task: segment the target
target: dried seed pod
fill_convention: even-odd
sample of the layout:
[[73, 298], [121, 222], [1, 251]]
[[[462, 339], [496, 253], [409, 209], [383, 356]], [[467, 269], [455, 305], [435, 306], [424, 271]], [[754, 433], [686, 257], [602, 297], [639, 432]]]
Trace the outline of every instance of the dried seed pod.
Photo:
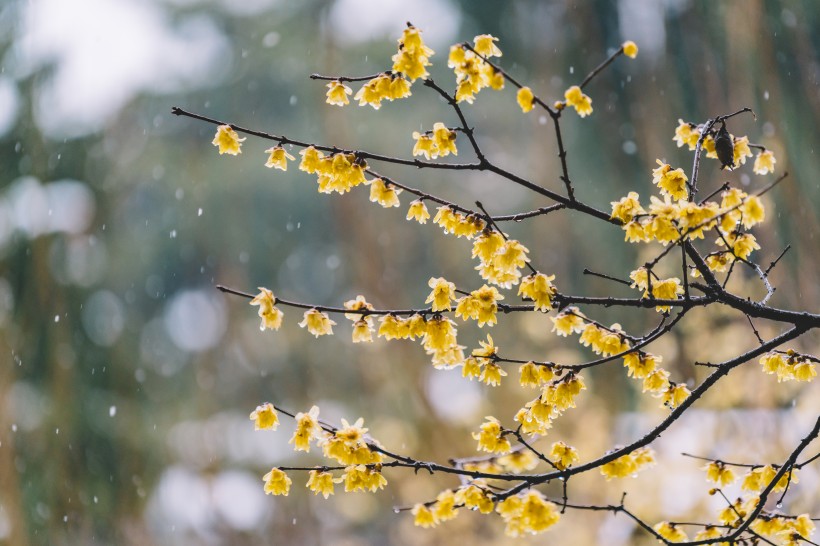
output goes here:
[[715, 143], [715, 150], [719, 160], [721, 163], [721, 170], [728, 167], [731, 171], [734, 167], [734, 148], [732, 136], [727, 131], [725, 123], [722, 123], [721, 129], [718, 132], [714, 139]]

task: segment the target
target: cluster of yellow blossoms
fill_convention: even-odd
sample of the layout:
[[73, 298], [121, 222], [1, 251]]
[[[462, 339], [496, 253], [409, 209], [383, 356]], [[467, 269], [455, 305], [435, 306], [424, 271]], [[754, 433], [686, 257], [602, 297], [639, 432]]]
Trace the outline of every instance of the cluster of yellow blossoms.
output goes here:
[[477, 234], [486, 229], [486, 222], [481, 218], [475, 215], [466, 215], [460, 212], [455, 211], [449, 206], [444, 206], [438, 207], [436, 216], [433, 218], [433, 222], [443, 228], [444, 232], [469, 239], [473, 238]]
[[450, 49], [448, 60], [448, 67], [453, 69], [456, 76], [457, 89], [455, 97], [457, 102], [465, 101], [472, 104], [477, 93], [488, 86], [496, 90], [504, 89], [504, 78], [503, 74], [482, 58], [499, 57], [503, 54], [494, 42], [498, 39], [489, 35], [475, 36], [473, 50], [468, 49], [460, 44], [453, 45]]
[[[703, 240], [706, 231], [717, 229], [719, 249], [705, 257], [710, 270], [722, 272], [737, 259], [745, 260], [759, 245], [747, 231], [766, 216], [760, 198], [733, 187], [721, 193], [721, 202], [690, 203], [689, 181], [683, 170], [659, 160], [652, 174], [661, 198], [652, 195], [646, 210], [635, 191], [612, 203], [612, 218], [622, 221], [628, 242], [657, 241], [665, 246], [685, 238]], [[453, 312], [458, 319], [476, 321], [479, 327], [496, 325], [499, 302], [505, 297], [492, 285], [458, 295], [455, 285], [443, 278], [429, 279], [431, 313], [405, 317], [381, 312], [377, 335], [386, 339], [419, 339], [436, 368], [462, 367], [462, 376], [496, 387], [505, 375], [491, 335], [465, 358], [464, 347], [458, 344], [456, 323], [441, 313]], [[581, 376], [551, 363], [526, 362], [519, 367], [519, 383], [542, 391], [513, 416], [520, 426], [515, 432], [503, 428], [499, 420], [489, 415], [473, 435], [478, 449], [492, 455], [487, 459], [462, 464], [464, 469], [490, 473], [531, 471], [539, 462], [533, 451], [514, 449], [508, 436], [521, 433], [533, 436], [546, 434], [555, 419], [574, 406], [576, 397], [586, 386]], [[342, 482], [346, 491], [376, 491], [386, 486], [378, 443], [367, 438], [362, 419], [336, 429], [319, 424], [319, 407], [313, 406], [309, 412], [295, 414], [296, 428], [290, 440], [295, 450], [308, 452], [314, 443], [326, 457], [345, 467], [339, 476], [321, 466], [310, 471], [306, 487], [327, 499]], [[536, 272], [523, 278], [521, 270], [529, 264], [528, 249], [487, 224], [484, 218], [442, 205], [432, 221], [449, 233], [473, 240], [472, 257], [480, 260], [476, 269], [487, 283], [508, 289], [519, 283], [518, 295], [533, 302], [534, 310], [548, 312], [557, 292], [551, 276]], [[461, 506], [487, 514], [495, 511], [504, 519], [508, 536], [539, 533], [559, 521], [557, 506], [532, 489], [498, 501], [484, 479], [474, 479], [455, 490], [444, 490], [431, 502], [412, 507], [416, 525], [429, 528], [456, 517]], [[551, 319], [558, 335], [580, 334], [578, 342], [605, 358], [621, 354], [629, 377], [643, 381], [643, 391], [662, 399], [663, 404], [674, 409], [691, 395], [686, 385], [669, 381], [669, 372], [659, 367], [662, 357], [632, 348], [629, 338], [616, 323], [607, 328], [586, 318], [577, 308], [569, 307]], [[312, 145], [302, 149], [299, 170], [316, 175], [320, 193], [345, 193], [359, 185], [370, 185], [370, 200], [384, 207], [399, 207], [400, 186], [381, 178], [366, 179], [367, 163], [354, 153], [325, 153]], [[352, 98], [377, 110], [384, 101], [410, 97], [412, 81], [427, 77], [433, 51], [424, 44], [419, 30], [409, 25], [400, 39], [391, 69], [367, 81]], [[472, 103], [482, 88], [503, 89], [506, 77], [486, 59], [503, 55], [491, 35], [475, 36], [474, 46], [452, 45], [447, 63], [457, 77], [456, 101]], [[777, 375], [778, 380], [810, 381], [817, 375], [815, 362], [792, 351], [773, 351], [759, 358], [765, 372]], [[792, 517], [764, 514], [752, 523], [751, 530], [792, 544], [813, 534], [814, 525], [807, 515]], [[413, 132], [413, 155], [430, 160], [458, 154], [455, 131], [438, 121], [429, 132]], [[643, 291], [642, 297], [673, 301], [683, 294], [680, 278], [658, 279], [643, 267], [631, 272], [632, 287]], [[653, 450], [644, 446], [602, 465], [599, 472], [608, 480], [630, 476], [655, 462]], [[373, 342], [375, 309], [361, 295], [343, 304], [353, 325], [353, 343]], [[732, 137], [735, 166], [744, 165], [754, 148], [761, 148], [754, 161], [754, 172], [763, 175], [774, 171], [774, 154], [742, 137]], [[708, 158], [717, 158], [713, 136], [701, 134], [703, 127], [680, 120], [673, 140], [694, 150], [700, 140]], [[283, 318], [272, 291], [263, 287], [250, 303], [259, 307], [260, 329], [280, 329]], [[592, 99], [578, 86], [571, 86], [554, 106], [559, 111], [570, 106], [583, 118], [593, 112]], [[725, 527], [737, 527], [760, 501], [755, 497], [739, 500], [721, 511], [717, 518]], [[306, 311], [300, 325], [316, 337], [333, 334], [334, 320], [315, 307]], [[562, 472], [581, 461], [577, 449], [558, 440], [549, 451], [549, 463]], [[756, 494], [769, 485], [778, 471], [769, 465], [751, 468], [742, 483], [742, 489]], [[213, 141], [220, 154], [239, 155], [243, 140], [230, 125], [220, 125]], [[275, 430], [280, 422], [274, 405], [265, 402], [249, 415], [257, 430]], [[266, 494], [287, 495], [293, 482], [281, 468], [274, 468], [263, 477]], [[344, 78], [327, 83], [327, 103], [346, 106], [353, 92]], [[281, 144], [267, 149], [267, 167], [285, 171], [295, 158]], [[724, 487], [737, 479], [733, 471], [720, 461], [705, 465], [708, 479]], [[687, 540], [686, 533], [673, 523], [659, 522], [653, 529], [669, 542]], [[431, 216], [424, 202], [425, 196], [411, 202], [406, 218], [424, 224]], [[516, 99], [523, 112], [530, 112], [538, 100], [529, 87], [520, 87]], [[794, 469], [780, 478], [772, 490], [781, 491], [797, 479]], [[722, 530], [709, 525], [695, 536], [696, 540], [721, 537]], [[619, 52], [634, 59], [638, 46], [626, 41]], [[659, 305], [657, 311], [668, 312], [671, 306]]]
[[[369, 105], [378, 111], [383, 100], [391, 101], [408, 97], [411, 93], [411, 81], [429, 76], [426, 67], [430, 65], [429, 58], [435, 52], [425, 45], [421, 37], [421, 31], [415, 27], [409, 25], [399, 40], [398, 52], [392, 57], [393, 62], [392, 71], [380, 74], [366, 82], [352, 98], [358, 101], [360, 106]], [[333, 105], [344, 106], [349, 104], [348, 95], [352, 95], [352, 89], [339, 80], [334, 80], [327, 84], [326, 102]]]
[[505, 238], [502, 234], [496, 231], [485, 230], [473, 243], [472, 258], [478, 258], [480, 263], [476, 268], [483, 279], [491, 283], [505, 288], [509, 288], [518, 283], [522, 275], [520, 271], [529, 261], [528, 255], [529, 250], [517, 240]]
[[412, 509], [415, 524], [425, 528], [434, 527], [441, 523], [455, 518], [458, 514], [458, 508], [462, 507], [485, 514], [492, 513], [494, 509], [502, 518], [506, 524], [505, 533], [509, 536], [516, 537], [543, 532], [559, 521], [560, 515], [556, 505], [548, 500], [539, 492], [531, 490], [507, 498], [495, 504], [483, 480], [474, 480], [470, 484], [460, 487], [457, 491], [447, 490], [440, 493], [433, 502], [415, 505]]
[[767, 353], [760, 357], [759, 361], [763, 368], [764, 373], [776, 375], [778, 382], [794, 380], [807, 382], [811, 381], [817, 376], [816, 363], [811, 361], [808, 357], [799, 354], [792, 350], [783, 352], [779, 351], [774, 351]]
[[529, 490], [520, 494], [509, 497], [498, 503], [496, 510], [506, 524], [505, 533], [509, 536], [516, 537], [543, 532], [558, 522], [561, 516], [555, 504], [549, 501], [540, 493], [534, 490]]
[[[807, 513], [796, 516], [783, 516], [763, 511], [750, 525], [750, 529], [758, 534], [779, 540], [781, 544], [795, 546], [811, 536], [816, 528]], [[759, 503], [759, 497], [753, 496], [746, 500], [739, 498], [728, 506], [720, 510], [717, 516], [720, 523], [730, 528], [737, 528]], [[743, 478], [741, 488], [753, 494], [762, 492], [774, 481], [779, 469], [771, 465], [752, 466]], [[707, 476], [707, 480], [716, 484], [720, 487], [728, 486], [736, 480], [737, 476], [730, 466], [721, 461], [712, 461], [703, 466]], [[796, 469], [791, 469], [783, 474], [773, 486], [771, 492], [775, 493], [783, 491], [792, 483], [799, 482]], [[708, 527], [695, 537], [696, 540], [706, 538], [718, 538], [724, 535], [714, 527]]]
[[[546, 434], [552, 426], [552, 422], [570, 408], [575, 408], [575, 399], [586, 386], [582, 377], [574, 373], [569, 373], [557, 379], [551, 379], [554, 373], [549, 367], [541, 366], [536, 375], [533, 382], [542, 390], [540, 395], [527, 403], [517, 411], [514, 420], [519, 423], [521, 432], [533, 436]], [[532, 363], [522, 364], [522, 382], [526, 370]]]
[[[689, 151], [694, 151], [705, 127], [684, 121], [679, 119], [673, 140], [677, 143], [677, 147], [688, 146]], [[753, 171], [757, 174], [763, 175], [774, 172], [774, 166], [776, 159], [772, 152], [762, 147], [758, 146], [762, 150], [756, 155], [753, 167]], [[733, 143], [733, 158], [735, 166], [743, 165], [752, 154], [748, 137], [735, 137], [731, 135]], [[707, 158], [717, 159], [717, 154], [715, 150], [714, 139], [711, 135], [705, 135], [703, 139], [702, 147], [707, 153]]]
[[[676, 277], [665, 279], [651, 279], [649, 272], [645, 267], [642, 267], [630, 273], [630, 278], [633, 282], [631, 286], [643, 290], [642, 298], [650, 298], [670, 300], [674, 300], [684, 293], [684, 289], [681, 285], [681, 281]], [[670, 310], [671, 306], [656, 306], [656, 310], [660, 312], [665, 312]]]
[[455, 142], [456, 138], [456, 133], [440, 122], [435, 122], [432, 130], [424, 133], [414, 132], [411, 134], [416, 141], [413, 151], [413, 156], [423, 155], [427, 159], [435, 159], [439, 157], [444, 157], [450, 154], [457, 155], [457, 150]]
[[[361, 418], [352, 425], [342, 418], [342, 427], [337, 429], [326, 429], [320, 426], [318, 419], [319, 409], [316, 405], [308, 412], [295, 414], [296, 428], [289, 442], [293, 444], [295, 450], [310, 452], [311, 442], [315, 441], [322, 447], [323, 455], [345, 466], [344, 472], [337, 478], [332, 472], [320, 469], [311, 470], [306, 486], [316, 494], [322, 494], [326, 499], [334, 493], [334, 484], [344, 483], [346, 492], [365, 491], [374, 492], [383, 488], [388, 483], [381, 473], [382, 454], [370, 448], [378, 444], [373, 440], [364, 440], [368, 429], [363, 427], [363, 422]], [[288, 495], [292, 481], [281, 468], [274, 468], [263, 477], [265, 494]], [[267, 403], [257, 407], [250, 415], [250, 419], [254, 421], [256, 430], [275, 430], [280, 422], [273, 404]]]
[[[760, 492], [770, 484], [774, 479], [777, 473], [777, 469], [771, 465], [753, 466], [744, 477], [742, 483], [742, 489], [746, 491], [755, 492]], [[737, 477], [731, 468], [721, 461], [713, 461], [706, 464], [703, 468], [707, 473], [707, 480], [711, 481], [721, 486], [726, 486], [734, 482]], [[796, 470], [792, 469], [784, 474], [773, 488], [773, 492], [783, 491], [788, 486], [789, 482], [796, 483], [799, 481], [797, 475]]]
[[643, 447], [635, 450], [601, 466], [600, 472], [608, 481], [614, 478], [621, 478], [629, 476], [633, 476], [640, 470], [655, 463], [655, 456], [653, 451], [647, 447]]
[[[737, 259], [747, 259], [753, 251], [760, 248], [754, 235], [741, 231], [741, 226], [747, 230], [765, 219], [765, 210], [759, 197], [745, 192], [737, 188], [731, 188], [721, 192], [721, 204], [711, 201], [699, 204], [682, 199], [676, 202], [669, 200], [675, 191], [685, 191], [686, 176], [679, 169], [673, 170], [665, 163], [655, 170], [656, 183], [660, 185], [664, 200], [651, 196], [651, 204], [648, 211], [641, 206], [638, 193], [632, 192], [618, 201], [612, 202], [611, 218], [620, 220], [623, 224], [625, 239], [630, 242], [642, 242], [657, 241], [665, 246], [681, 239], [703, 239], [705, 232], [717, 227], [718, 235], [716, 246], [728, 248], [710, 253], [706, 258], [706, 263], [712, 271], [723, 272]], [[679, 280], [662, 289], [670, 296], [678, 293], [679, 285]], [[656, 297], [661, 298], [653, 282], [653, 292]], [[698, 272], [694, 270], [693, 275], [698, 276]]]
[[[663, 358], [643, 351], [628, 352], [632, 346], [618, 323], [606, 328], [591, 321], [575, 307], [568, 307], [556, 316], [551, 318], [553, 329], [559, 336], [566, 337], [572, 334], [580, 334], [579, 343], [592, 349], [596, 354], [606, 357], [623, 353], [624, 365], [627, 369], [628, 376], [642, 380], [643, 392], [648, 392], [661, 399], [663, 405], [670, 408], [678, 407], [691, 393], [685, 384], [669, 381], [670, 373], [657, 365]], [[639, 281], [641, 275], [635, 275]]]

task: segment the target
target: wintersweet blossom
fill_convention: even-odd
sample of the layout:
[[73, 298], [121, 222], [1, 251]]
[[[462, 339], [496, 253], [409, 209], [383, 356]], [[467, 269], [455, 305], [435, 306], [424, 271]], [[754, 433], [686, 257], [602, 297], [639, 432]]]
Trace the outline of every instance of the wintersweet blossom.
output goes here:
[[307, 328], [310, 333], [317, 337], [324, 335], [333, 335], [332, 326], [336, 325], [335, 321], [331, 320], [327, 314], [314, 308], [305, 312], [303, 319], [299, 324], [300, 327]]
[[212, 142], [213, 145], [218, 147], [219, 154], [237, 155], [241, 153], [241, 143], [247, 138], [240, 138], [234, 129], [228, 125], [220, 125]]
[[623, 43], [622, 46], [624, 55], [630, 58], [636, 58], [638, 51], [638, 47], [634, 42], [630, 40]]
[[425, 204], [422, 200], [418, 199], [410, 203], [406, 218], [408, 220], [414, 220], [421, 224], [425, 224], [431, 216]]
[[532, 90], [528, 87], [523, 87], [518, 90], [517, 95], [517, 100], [518, 104], [524, 113], [530, 112], [534, 106], [534, 96]]
[[583, 93], [579, 86], [571, 86], [565, 93], [565, 99], [567, 103], [575, 109], [580, 117], [585, 117], [593, 112], [592, 103], [592, 99]]
[[326, 86], [328, 90], [326, 94], [326, 101], [328, 104], [341, 106], [348, 105], [349, 103], [348, 95], [352, 95], [352, 89], [344, 84], [340, 81], [336, 80], [328, 83]]
[[283, 318], [283, 313], [275, 305], [276, 300], [272, 291], [263, 287], [259, 287], [260, 292], [250, 301], [250, 305], [259, 306], [258, 314], [261, 319], [260, 330], [264, 331], [266, 329], [278, 330], [281, 326]]
[[279, 419], [274, 407], [271, 403], [265, 403], [258, 406], [250, 415], [250, 419], [254, 421], [255, 430], [276, 430], [279, 424]]
[[756, 174], [763, 175], [774, 172], [774, 164], [776, 163], [776, 159], [771, 151], [767, 150], [764, 150], [757, 154], [753, 167], [753, 170]]
[[273, 468], [272, 470], [263, 476], [265, 494], [280, 495], [287, 496], [292, 482], [285, 472], [277, 468]]
[[268, 149], [264, 152], [269, 154], [268, 160], [266, 161], [265, 166], [269, 168], [275, 168], [283, 171], [287, 171], [287, 160], [293, 161], [295, 158], [291, 155], [283, 148], [281, 146], [277, 146]]

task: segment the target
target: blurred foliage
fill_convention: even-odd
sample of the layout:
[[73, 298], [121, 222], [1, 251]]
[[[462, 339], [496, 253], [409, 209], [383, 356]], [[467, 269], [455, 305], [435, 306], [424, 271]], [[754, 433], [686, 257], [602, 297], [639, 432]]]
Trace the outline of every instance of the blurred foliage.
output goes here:
[[[474, 544], [507, 544], [497, 522], [465, 515], [440, 530], [420, 531], [390, 507], [425, 500], [443, 486], [441, 478], [388, 473], [391, 488], [377, 496], [339, 495], [326, 502], [298, 494], [284, 499], [263, 498], [261, 476], [272, 465], [291, 461], [285, 435], [253, 435], [247, 414], [265, 399], [300, 412], [319, 402], [327, 419], [363, 417], [375, 436], [398, 450], [437, 460], [474, 451], [468, 434], [490, 409], [522, 403], [519, 388], [479, 389], [463, 383], [456, 372], [433, 372], [416, 344], [352, 348], [347, 324], [318, 342], [296, 326], [297, 312], [286, 310], [286, 324], [279, 334], [259, 334], [255, 313], [241, 300], [222, 297], [213, 286], [223, 284], [250, 291], [264, 284], [288, 299], [335, 304], [363, 292], [377, 307], [411, 306], [425, 296], [427, 277], [443, 275], [465, 287], [476, 283], [463, 241], [442, 238], [435, 227], [412, 227], [399, 211], [372, 207], [364, 190], [333, 198], [317, 195], [311, 178], [265, 170], [263, 141], [248, 139], [239, 157], [219, 157], [210, 143], [214, 127], [169, 115], [174, 105], [260, 130], [394, 155], [409, 155], [412, 131], [451, 115], [437, 98], [419, 86], [410, 100], [374, 110], [324, 105], [324, 86], [307, 78], [310, 73], [369, 74], [386, 68], [405, 20], [418, 24], [435, 44], [433, 76], [451, 85], [445, 61], [448, 45], [485, 32], [500, 36], [504, 66], [543, 95], [558, 97], [626, 38], [642, 46], [638, 61], [617, 63], [589, 88], [596, 114], [564, 123], [570, 166], [580, 197], [602, 207], [631, 189], [647, 194], [656, 157], [686, 166], [692, 158], [671, 141], [678, 118], [696, 122], [749, 105], [757, 114], [732, 121], [732, 132], [761, 138], [791, 176], [767, 197], [769, 218], [757, 236], [771, 260], [789, 243], [794, 247], [773, 275], [776, 307], [818, 309], [817, 128], [820, 117], [820, 7], [811, 0], [513, 2], [429, 0], [410, 7], [399, 2], [147, 1], [175, 32], [185, 33], [184, 21], [205, 20], [221, 33], [222, 47], [198, 85], [139, 89], [95, 131], [63, 138], [49, 131], [48, 90], [62, 59], [25, 68], [20, 48], [33, 38], [22, 21], [38, 2], [8, 1], [0, 9], [0, 83], [14, 87], [16, 118], [0, 139], [0, 345], [5, 356], [0, 379], [0, 544], [447, 544], [455, 534]], [[770, 381], [755, 369], [743, 369], [702, 407], [698, 423], [681, 421], [666, 439], [660, 475], [626, 485], [652, 494], [632, 501], [649, 518], [657, 507], [684, 515], [701, 511], [700, 499], [677, 498], [696, 465], [676, 458], [683, 445], [689, 450], [774, 460], [799, 432], [788, 432], [800, 422], [799, 409], [816, 414], [818, 402]], [[562, 291], [619, 295], [627, 289], [581, 274], [583, 267], [624, 275], [642, 258], [620, 244], [622, 232], [558, 213], [509, 229], [530, 247], [537, 268], [556, 273]], [[502, 165], [560, 192], [553, 134], [545, 119], [521, 115], [510, 91], [482, 95], [468, 111], [482, 141]], [[643, 403], [617, 367], [589, 374], [593, 392], [558, 433], [589, 455], [634, 437], [661, 414]], [[703, 314], [686, 322], [685, 331], [657, 348], [678, 373], [694, 374], [691, 362], [733, 353], [754, 342], [748, 328], [729, 315]], [[500, 214], [549, 204], [488, 177], [383, 169], [465, 204], [480, 198]], [[497, 343], [513, 354], [571, 360], [584, 358], [580, 347], [548, 336], [549, 320], [536, 315], [493, 330]], [[645, 535], [632, 540], [630, 523], [588, 514], [568, 514], [560, 527], [580, 529], [572, 544], [648, 544]], [[65, 230], [49, 220], [54, 210], [80, 215], [52, 185], [68, 179], [81, 182], [94, 206], [87, 226]], [[602, 318], [639, 331], [652, 327], [653, 314], [625, 317], [611, 309]], [[599, 501], [617, 499], [621, 485], [601, 488], [582, 476], [577, 486]], [[820, 510], [808, 476], [793, 498], [802, 510]], [[745, 174], [710, 171], [703, 182], [714, 189], [725, 179], [759, 185]], [[99, 19], [91, 24], [117, 28], [129, 21]]]

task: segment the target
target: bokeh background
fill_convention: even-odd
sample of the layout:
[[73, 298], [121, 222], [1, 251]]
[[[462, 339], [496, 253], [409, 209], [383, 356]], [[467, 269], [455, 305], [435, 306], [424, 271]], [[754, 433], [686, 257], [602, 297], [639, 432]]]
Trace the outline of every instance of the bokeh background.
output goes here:
[[[335, 336], [316, 340], [297, 326], [301, 313], [287, 309], [282, 331], [260, 333], [254, 307], [214, 290], [217, 283], [249, 291], [266, 285], [284, 298], [335, 305], [360, 293], [381, 308], [420, 305], [432, 275], [477, 288], [467, 243], [404, 220], [405, 208], [385, 210], [369, 203], [365, 188], [340, 197], [317, 194], [313, 177], [264, 169], [266, 142], [249, 138], [240, 157], [219, 156], [211, 144], [213, 126], [169, 114], [172, 106], [295, 138], [409, 157], [412, 131], [454, 118], [437, 96], [417, 85], [412, 98], [373, 109], [326, 105], [323, 84], [307, 79], [311, 73], [364, 75], [387, 69], [405, 21], [413, 21], [436, 52], [432, 75], [448, 88], [454, 84], [445, 62], [448, 45], [486, 32], [500, 37], [504, 66], [544, 97], [558, 98], [626, 38], [639, 43], [638, 60], [620, 59], [588, 88], [596, 113], [583, 121], [570, 112], [563, 121], [571, 169], [579, 197], [603, 208], [630, 189], [648, 195], [656, 157], [688, 168], [692, 157], [671, 142], [678, 118], [699, 121], [749, 105], [758, 114], [734, 118], [729, 130], [772, 148], [789, 178], [766, 197], [768, 222], [756, 230], [764, 266], [789, 243], [793, 247], [773, 273], [776, 306], [818, 311], [818, 123], [820, 119], [820, 7], [816, 2], [656, 0], [508, 2], [468, 0], [361, 1], [207, 0], [5, 0], [0, 7], [0, 417], [0, 544], [314, 544], [343, 545], [476, 543], [650, 544], [627, 519], [571, 511], [549, 534], [533, 539], [508, 539], [498, 518], [465, 514], [438, 529], [423, 532], [391, 508], [426, 500], [457, 483], [451, 478], [389, 471], [390, 487], [377, 494], [338, 494], [327, 501], [307, 495], [297, 474], [291, 497], [264, 497], [261, 477], [272, 465], [313, 464], [319, 459], [292, 453], [287, 422], [275, 433], [254, 433], [247, 414], [265, 400], [302, 412], [316, 402], [327, 420], [363, 418], [375, 436], [395, 451], [437, 461], [475, 453], [469, 433], [490, 413], [509, 424], [516, 409], [532, 396], [513, 381], [494, 389], [463, 381], [458, 371], [434, 371], [416, 343], [353, 345], [343, 318]], [[636, 478], [607, 484], [596, 475], [574, 479], [570, 498], [579, 502], [615, 503], [626, 490], [628, 506], [648, 520], [712, 517], [718, 507], [696, 462], [679, 455], [683, 451], [745, 462], [780, 462], [820, 412], [817, 386], [779, 385], [752, 363], [736, 371], [656, 443], [660, 465]], [[642, 249], [621, 245], [622, 233], [602, 223], [561, 213], [508, 228], [530, 248], [536, 268], [555, 273], [562, 292], [627, 294], [629, 289], [580, 274], [584, 267], [623, 277], [646, 257]], [[649, 430], [666, 413], [630, 383], [618, 364], [585, 374], [590, 389], [542, 445], [564, 438], [588, 460]], [[509, 88], [501, 93], [483, 92], [466, 111], [483, 145], [500, 165], [560, 191], [552, 125], [536, 112], [522, 115]], [[723, 308], [688, 316], [677, 333], [653, 345], [677, 379], [694, 383], [704, 375], [692, 362], [730, 357], [755, 343], [748, 324]], [[496, 214], [528, 210], [550, 203], [496, 177], [384, 168], [384, 173], [468, 205], [479, 198]], [[590, 356], [573, 341], [553, 337], [546, 315], [504, 317], [491, 332], [506, 355], [574, 363]], [[818, 471], [807, 466], [783, 510], [820, 514]], [[747, 168], [721, 174], [710, 161], [702, 174], [702, 188], [716, 188], [725, 180], [753, 189], [767, 182]], [[656, 313], [600, 310], [594, 316], [640, 333], [653, 326]], [[740, 275], [732, 285], [754, 297], [762, 295], [760, 284]], [[460, 338], [472, 345], [486, 333], [464, 325]], [[814, 334], [795, 346], [816, 352], [819, 341]], [[760, 323], [761, 334], [775, 335], [778, 327]], [[470, 159], [464, 142], [459, 159]]]

